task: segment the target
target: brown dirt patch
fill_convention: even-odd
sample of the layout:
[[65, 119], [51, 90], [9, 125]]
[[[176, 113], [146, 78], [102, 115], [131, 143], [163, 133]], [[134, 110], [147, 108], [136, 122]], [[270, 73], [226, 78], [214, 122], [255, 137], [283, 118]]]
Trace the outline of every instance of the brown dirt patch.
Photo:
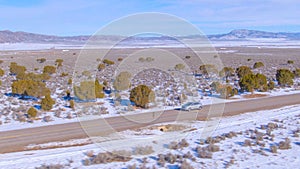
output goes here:
[[244, 95], [243, 98], [252, 98], [265, 97], [269, 95], [264, 94], [250, 94], [248, 95]]

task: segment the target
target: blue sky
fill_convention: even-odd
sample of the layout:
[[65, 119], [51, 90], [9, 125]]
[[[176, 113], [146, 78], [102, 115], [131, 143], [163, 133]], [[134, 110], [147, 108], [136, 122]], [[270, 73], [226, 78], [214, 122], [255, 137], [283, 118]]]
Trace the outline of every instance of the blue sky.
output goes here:
[[83, 35], [92, 34], [102, 27], [114, 20], [124, 16], [141, 12], [160, 12], [172, 14], [185, 19], [195, 25], [206, 34], [226, 33], [234, 29], [253, 29], [278, 32], [300, 32], [300, 12], [299, 8], [300, 4], [300, 0], [26, 0], [0, 0], [0, 30], [24, 31], [36, 33], [60, 35]]

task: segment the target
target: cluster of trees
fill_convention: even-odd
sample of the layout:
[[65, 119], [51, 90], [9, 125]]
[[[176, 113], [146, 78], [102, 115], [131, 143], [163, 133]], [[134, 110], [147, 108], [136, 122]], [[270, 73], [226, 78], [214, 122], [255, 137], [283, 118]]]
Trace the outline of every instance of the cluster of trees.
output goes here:
[[18, 80], [13, 82], [11, 88], [12, 86], [12, 93], [16, 94], [20, 94], [26, 96], [31, 96], [39, 98], [48, 94], [50, 94], [50, 90], [46, 87], [45, 83], [41, 82], [42, 81], [26, 80]]
[[19, 73], [16, 77], [17, 80], [25, 80], [40, 81], [45, 81], [50, 79], [50, 76], [49, 75], [44, 73], [40, 74], [30, 73]]
[[149, 102], [154, 102], [155, 98], [155, 94], [154, 93], [151, 89], [151, 88], [145, 85], [140, 85], [134, 88], [130, 91], [130, 101], [134, 102], [136, 106], [144, 108], [147, 108]]
[[96, 81], [82, 81], [79, 86], [74, 86], [74, 92], [75, 96], [82, 100], [93, 100], [97, 98], [104, 98], [105, 95], [103, 91], [104, 87], [104, 86], [100, 84], [98, 80], [94, 80]]
[[[10, 67], [10, 72], [12, 75], [16, 75], [17, 80], [13, 82], [11, 86], [13, 95], [14, 94], [19, 94], [23, 96], [32, 96], [37, 98], [41, 98], [44, 97], [41, 101], [41, 106], [43, 110], [51, 110], [53, 105], [55, 104], [55, 102], [50, 96], [50, 91], [51, 90], [46, 87], [45, 81], [50, 79], [50, 78], [49, 74], [53, 73], [53, 66], [45, 66], [44, 68], [44, 72], [41, 74], [30, 73], [26, 73], [26, 68], [25, 66], [21, 66], [14, 62], [11, 62]], [[27, 112], [30, 117], [35, 117], [37, 113], [37, 111], [35, 108], [31, 107]], [[37, 60], [37, 61], [42, 62], [46, 60], [42, 58]], [[54, 66], [54, 73], [56, 69]]]
[[237, 94], [238, 94], [238, 90], [236, 88], [232, 88], [232, 86], [230, 85], [224, 84], [226, 85], [224, 85], [219, 82], [214, 82], [209, 86], [213, 87], [211, 88], [218, 93], [220, 93], [221, 98], [228, 99], [228, 98], [233, 96]]
[[246, 74], [246, 75], [241, 77], [239, 81], [239, 84], [242, 91], [245, 91], [254, 92], [254, 90], [265, 91], [269, 90], [268, 89], [268, 84], [267, 77], [264, 75], [259, 73], [255, 74], [251, 73], [250, 74]]

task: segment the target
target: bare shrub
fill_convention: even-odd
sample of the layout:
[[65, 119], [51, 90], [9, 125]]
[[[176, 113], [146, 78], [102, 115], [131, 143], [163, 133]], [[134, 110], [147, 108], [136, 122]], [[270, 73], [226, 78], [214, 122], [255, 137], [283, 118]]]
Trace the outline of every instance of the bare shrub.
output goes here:
[[61, 111], [55, 111], [55, 112], [54, 116], [60, 118], [61, 116]]
[[175, 149], [173, 150], [179, 149], [184, 147], [188, 147], [189, 145], [189, 143], [184, 139], [183, 138], [180, 142], [176, 142], [176, 141], [171, 142], [168, 146], [169, 149]]
[[172, 141], [168, 146], [169, 149], [175, 149], [173, 150], [179, 149], [179, 145], [176, 141]]
[[62, 169], [65, 167], [63, 165], [59, 164], [52, 164], [48, 165], [44, 164], [42, 166], [34, 168], [37, 169]]
[[266, 125], [261, 125], [260, 129], [265, 130], [266, 129]]
[[244, 142], [244, 146], [252, 146], [251, 141], [248, 139], [247, 138]]
[[88, 166], [92, 164], [90, 160], [91, 159], [85, 159], [82, 161], [83, 165]]
[[231, 132], [225, 134], [225, 137], [229, 138], [236, 137], [238, 135], [236, 133], [231, 131]]
[[288, 138], [286, 138], [285, 141], [283, 141], [279, 142], [279, 149], [284, 150], [292, 148], [291, 147], [290, 143], [290, 139]]
[[51, 116], [48, 115], [48, 116], [43, 117], [43, 121], [46, 122], [48, 122], [53, 121], [51, 117]]
[[256, 145], [263, 147], [265, 147], [265, 143], [257, 140], [256, 143]]
[[202, 158], [212, 158], [212, 153], [208, 151], [207, 150], [206, 148], [198, 146], [196, 149], [197, 152], [199, 157]]
[[267, 129], [266, 134], [269, 136], [271, 136], [272, 132], [272, 129]]
[[159, 154], [158, 157], [158, 165], [161, 165], [159, 166], [164, 167], [166, 162], [165, 158], [163, 154]]
[[22, 112], [20, 112], [16, 114], [16, 120], [21, 122], [25, 122], [26, 121], [26, 117], [24, 113]]
[[[112, 152], [98, 153], [98, 154], [94, 156], [89, 159], [91, 165], [94, 164], [100, 164], [114, 162], [114, 161], [119, 162], [125, 162], [130, 160], [131, 158], [127, 153], [123, 153], [126, 151], [115, 151], [114, 153]], [[122, 154], [127, 154], [125, 155], [120, 155]]]
[[137, 155], [145, 155], [152, 154], [154, 151], [152, 146], [142, 146], [140, 147], [136, 147], [134, 150], [134, 154]]
[[255, 149], [254, 151], [253, 149], [253, 153], [262, 154], [260, 155], [269, 156], [261, 149]]
[[183, 155], [183, 158], [191, 159], [194, 158], [190, 151], [187, 152], [187, 153]]
[[208, 137], [205, 141], [206, 144], [214, 144], [215, 142], [214, 138], [210, 137]]
[[271, 122], [267, 124], [268, 129], [273, 129], [271, 130], [276, 129], [278, 128], [278, 124], [277, 123], [273, 123]]
[[212, 144], [210, 144], [206, 147], [209, 152], [216, 152], [220, 151], [220, 150], [219, 146]]
[[188, 147], [189, 145], [189, 143], [184, 139], [182, 139], [179, 143], [181, 147]]
[[89, 151], [85, 153], [86, 155], [86, 156], [90, 157], [94, 157], [95, 155], [94, 156], [94, 151], [92, 150], [90, 151]]
[[277, 153], [277, 146], [276, 145], [272, 145], [271, 147], [270, 145], [270, 151], [273, 153]]
[[193, 167], [185, 160], [184, 160], [181, 165], [180, 168], [181, 169], [194, 169], [194, 167]]
[[169, 153], [165, 155], [165, 160], [169, 163], [174, 164], [175, 163], [177, 159], [176, 155]]
[[137, 169], [137, 167], [135, 163], [131, 165], [129, 165], [128, 164], [127, 169]]

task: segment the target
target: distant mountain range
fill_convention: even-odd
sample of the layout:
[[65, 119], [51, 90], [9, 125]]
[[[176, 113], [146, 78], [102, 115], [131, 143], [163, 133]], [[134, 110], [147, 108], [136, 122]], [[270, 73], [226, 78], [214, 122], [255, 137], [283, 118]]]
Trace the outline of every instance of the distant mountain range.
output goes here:
[[[91, 36], [60, 36], [48, 35], [38, 34], [23, 32], [14, 32], [7, 30], [3, 30], [5, 31], [0, 31], [0, 43], [50, 43], [73, 44], [82, 44], [86, 42]], [[210, 35], [206, 36], [211, 40], [248, 40], [262, 38], [277, 39], [296, 40], [300, 40], [300, 33], [296, 33], [278, 32], [279, 33], [261, 31], [253, 30], [242, 29], [238, 29], [225, 34]], [[129, 39], [132, 40], [137, 41], [148, 40], [146, 41], [153, 40], [170, 40], [170, 37], [163, 36], [161, 37], [134, 37]], [[92, 38], [108, 41], [122, 39], [122, 36], [116, 36], [110, 35], [112, 36], [102, 36], [94, 37]], [[183, 38], [196, 39], [200, 36], [195, 36], [191, 35], [192, 36], [180, 37], [176, 38]]]
[[296, 33], [278, 32], [279, 33], [261, 31], [253, 30], [241, 29], [237, 29], [239, 30], [234, 30], [226, 34], [213, 35], [209, 35], [208, 38], [212, 40], [245, 40], [263, 38], [277, 38], [289, 40], [300, 40], [300, 33]]

